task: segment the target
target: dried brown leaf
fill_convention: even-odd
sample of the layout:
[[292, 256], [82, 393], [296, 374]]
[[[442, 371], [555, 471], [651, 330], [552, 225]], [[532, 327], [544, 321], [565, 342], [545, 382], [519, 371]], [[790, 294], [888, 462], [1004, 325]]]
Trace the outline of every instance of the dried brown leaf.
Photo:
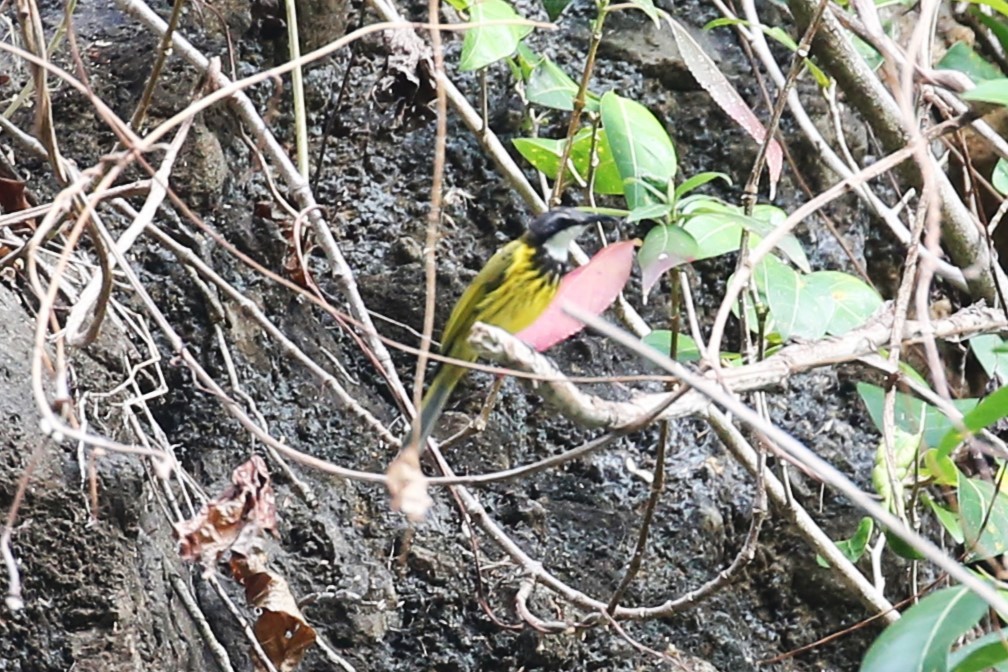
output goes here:
[[232, 546], [243, 532], [253, 537], [260, 536], [265, 530], [276, 535], [276, 505], [268, 471], [264, 461], [257, 455], [250, 459], [232, 472], [232, 484], [220, 496], [204, 505], [194, 518], [175, 525], [175, 533], [179, 541], [179, 550], [181, 557], [193, 561], [202, 561], [209, 566], [215, 565], [221, 554]]
[[[278, 574], [267, 569], [265, 555], [260, 552], [254, 552], [247, 557], [233, 550], [231, 561], [232, 572], [245, 589], [247, 603], [261, 611], [254, 625], [253, 631], [263, 650], [275, 667], [283, 672], [295, 669], [306, 651], [316, 640], [315, 630], [309, 625], [301, 612], [286, 580]], [[257, 657], [253, 656], [257, 669], [263, 669]]]

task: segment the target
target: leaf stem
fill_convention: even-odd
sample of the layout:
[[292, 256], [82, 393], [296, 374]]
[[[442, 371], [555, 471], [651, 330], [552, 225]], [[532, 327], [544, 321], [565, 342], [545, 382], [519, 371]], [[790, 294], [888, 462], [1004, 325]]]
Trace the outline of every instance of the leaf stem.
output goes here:
[[574, 136], [579, 129], [581, 116], [584, 111], [588, 86], [594, 66], [598, 47], [602, 38], [602, 30], [609, 7], [609, 0], [597, 0], [598, 13], [593, 23], [588, 52], [578, 91], [573, 102], [573, 108], [569, 123], [557, 178], [554, 184], [552, 193], [549, 200], [549, 206], [554, 207], [560, 204], [564, 186], [565, 168], [569, 161]]

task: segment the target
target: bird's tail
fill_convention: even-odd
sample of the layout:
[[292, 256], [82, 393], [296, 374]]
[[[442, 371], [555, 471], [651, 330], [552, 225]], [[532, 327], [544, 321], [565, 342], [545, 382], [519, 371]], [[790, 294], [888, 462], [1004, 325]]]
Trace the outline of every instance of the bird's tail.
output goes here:
[[419, 448], [422, 453], [425, 448], [427, 440], [433, 431], [437, 421], [445, 407], [454, 388], [466, 372], [466, 368], [448, 364], [443, 364], [438, 369], [421, 403], [419, 435], [412, 428], [403, 443], [404, 448], [415, 443], [419, 444]]

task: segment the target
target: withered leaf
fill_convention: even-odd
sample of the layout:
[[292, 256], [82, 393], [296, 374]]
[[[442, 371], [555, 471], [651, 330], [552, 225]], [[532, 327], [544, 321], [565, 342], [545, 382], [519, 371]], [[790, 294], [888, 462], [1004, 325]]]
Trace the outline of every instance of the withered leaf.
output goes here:
[[232, 484], [220, 496], [204, 505], [197, 516], [174, 526], [174, 532], [179, 540], [180, 556], [192, 561], [202, 561], [209, 566], [215, 565], [221, 554], [230, 548], [247, 527], [256, 535], [266, 531], [276, 534], [276, 503], [265, 461], [254, 455], [250, 460], [236, 468], [232, 474]]

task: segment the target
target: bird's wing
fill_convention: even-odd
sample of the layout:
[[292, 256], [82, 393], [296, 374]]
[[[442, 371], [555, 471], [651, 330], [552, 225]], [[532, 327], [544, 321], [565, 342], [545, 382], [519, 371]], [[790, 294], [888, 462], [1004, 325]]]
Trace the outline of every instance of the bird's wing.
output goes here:
[[480, 305], [488, 295], [500, 287], [506, 277], [508, 268], [512, 262], [515, 250], [521, 243], [516, 240], [499, 249], [487, 262], [463, 294], [455, 306], [443, 331], [441, 343], [441, 354], [460, 359], [473, 359], [465, 340], [474, 322]]

